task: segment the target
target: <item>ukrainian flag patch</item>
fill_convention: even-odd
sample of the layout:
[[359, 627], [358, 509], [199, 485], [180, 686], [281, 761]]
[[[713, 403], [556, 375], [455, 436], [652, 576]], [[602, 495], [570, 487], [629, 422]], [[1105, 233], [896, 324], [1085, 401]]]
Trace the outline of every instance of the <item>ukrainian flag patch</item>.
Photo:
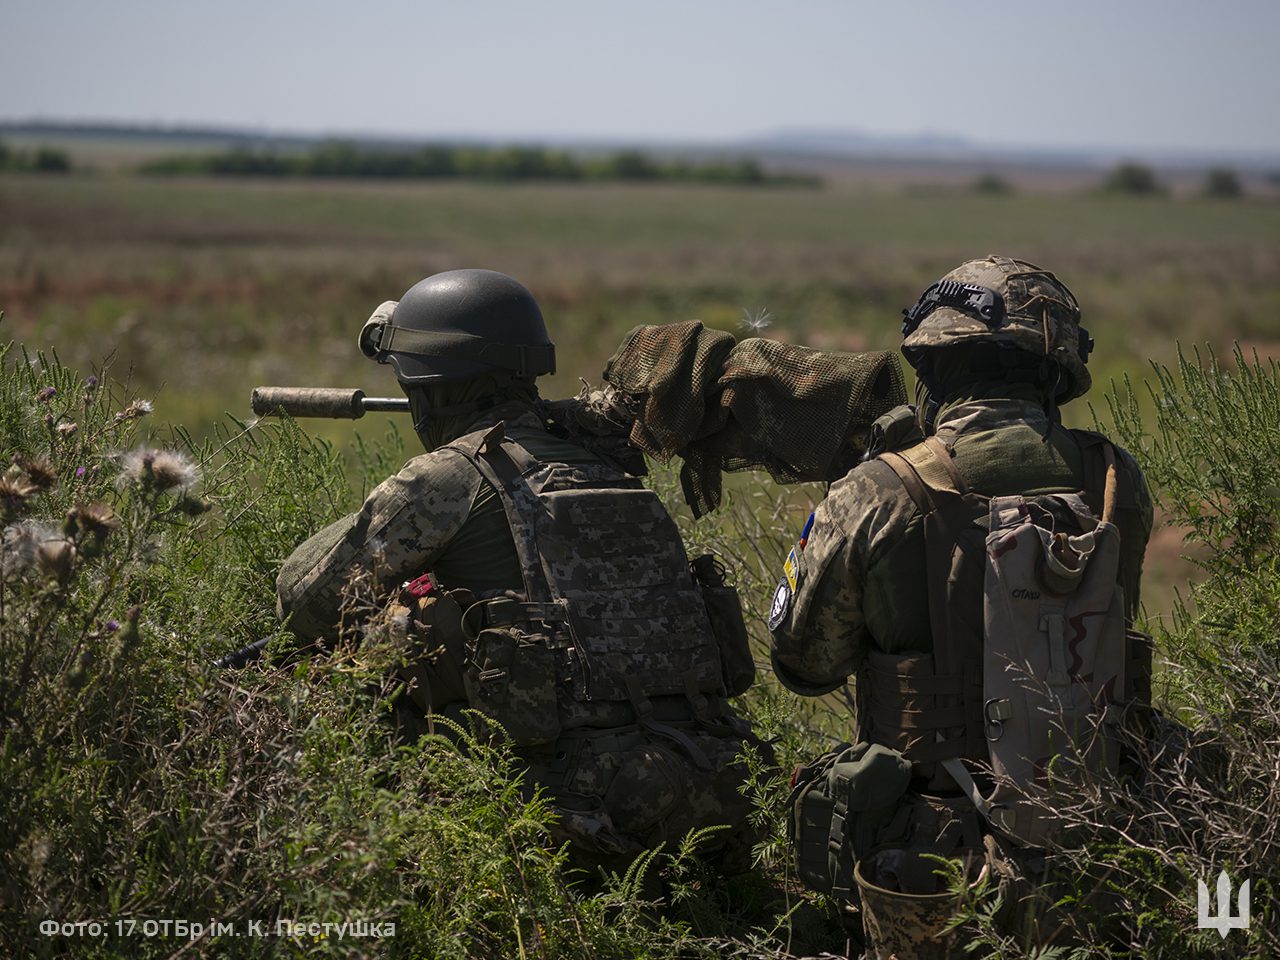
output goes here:
[[794, 593], [798, 587], [799, 573], [799, 560], [797, 555], [797, 551], [794, 547], [790, 552], [784, 564], [784, 572], [786, 580], [790, 587], [792, 593]]

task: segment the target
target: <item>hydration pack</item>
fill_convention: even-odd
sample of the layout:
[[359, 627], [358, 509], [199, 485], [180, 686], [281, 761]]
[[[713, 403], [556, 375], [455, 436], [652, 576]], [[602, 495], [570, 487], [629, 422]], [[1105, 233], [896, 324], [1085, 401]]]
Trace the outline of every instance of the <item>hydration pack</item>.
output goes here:
[[1099, 435], [1077, 432], [1084, 442], [1087, 475], [1102, 488], [1102, 512], [1096, 516], [1080, 493], [984, 498], [969, 491], [952, 461], [951, 451], [936, 437], [879, 458], [895, 471], [923, 516], [933, 653], [899, 656], [871, 652], [859, 675], [859, 739], [898, 749], [935, 791], [961, 789], [995, 831], [1024, 845], [1043, 846], [1057, 824], [1051, 799], [1054, 788], [1092, 773], [1118, 771], [1121, 749], [1118, 721], [1129, 703], [1149, 701], [1150, 638], [1127, 629], [1119, 573], [1119, 530], [1112, 521], [1116, 484], [1115, 449]]

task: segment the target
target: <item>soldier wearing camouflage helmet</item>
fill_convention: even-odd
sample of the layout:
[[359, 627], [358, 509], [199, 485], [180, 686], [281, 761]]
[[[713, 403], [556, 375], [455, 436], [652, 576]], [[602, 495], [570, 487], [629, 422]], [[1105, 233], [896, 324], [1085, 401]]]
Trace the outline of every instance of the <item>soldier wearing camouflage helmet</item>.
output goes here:
[[535, 379], [555, 370], [555, 351], [536, 300], [516, 279], [488, 270], [456, 270], [429, 277], [376, 310], [360, 334], [360, 348], [369, 358], [392, 365], [410, 403], [416, 431], [427, 450], [372, 492], [360, 510], [314, 535], [288, 558], [278, 578], [279, 611], [300, 638], [331, 637], [339, 622], [344, 589], [354, 570], [368, 570], [400, 603], [422, 631], [421, 648], [434, 652], [406, 674], [408, 711], [426, 720], [474, 709], [502, 726], [529, 770], [527, 787], [544, 787], [559, 813], [556, 841], [570, 841], [571, 863], [618, 868], [641, 852], [715, 823], [729, 826], [716, 835], [725, 867], [742, 867], [751, 842], [739, 752], [758, 741], [728, 706], [714, 631], [675, 524], [639, 479], [643, 458], [621, 463], [548, 419]]
[[[773, 667], [783, 685], [805, 696], [822, 696], [855, 679], [855, 715], [850, 717], [849, 747], [798, 770], [794, 821], [800, 874], [811, 885], [862, 905], [872, 955], [950, 956], [960, 948], [940, 935], [955, 904], [938, 895], [931, 869], [914, 856], [922, 851], [992, 862], [992, 850], [1033, 850], [1047, 830], [1017, 799], [1009, 800], [987, 779], [1004, 744], [1037, 737], [1017, 698], [991, 692], [1010, 671], [994, 623], [1009, 609], [1038, 611], [1011, 631], [1033, 651], [1049, 648], [1044, 675], [1027, 679], [1069, 692], [1082, 685], [1070, 626], [1072, 586], [1055, 612], [1053, 589], [1022, 586], [996, 597], [992, 585], [1004, 563], [989, 546], [1008, 517], [1060, 546], [1068, 535], [1108, 540], [1112, 566], [1089, 560], [1103, 582], [1091, 588], [1117, 625], [1111, 632], [1096, 632], [1096, 657], [1115, 667], [1095, 702], [1149, 701], [1149, 650], [1129, 627], [1137, 612], [1143, 556], [1153, 520], [1149, 489], [1135, 460], [1098, 433], [1063, 428], [1058, 409], [1091, 387], [1087, 363], [1092, 344], [1071, 291], [1053, 274], [1023, 260], [992, 256], [963, 263], [927, 289], [904, 315], [902, 351], [919, 378], [918, 405], [890, 413], [876, 425], [868, 457], [834, 485], [810, 518], [774, 594], [770, 619]], [[1049, 937], [1044, 920], [1033, 936]]]

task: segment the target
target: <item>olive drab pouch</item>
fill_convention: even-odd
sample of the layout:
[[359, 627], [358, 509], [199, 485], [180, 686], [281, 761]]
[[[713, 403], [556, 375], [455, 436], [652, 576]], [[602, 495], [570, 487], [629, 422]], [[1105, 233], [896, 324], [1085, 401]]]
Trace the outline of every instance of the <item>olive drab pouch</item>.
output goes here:
[[831, 752], [797, 769], [790, 798], [791, 814], [788, 831], [797, 856], [797, 872], [804, 883], [815, 890], [849, 900], [855, 895], [854, 868], [860, 858], [885, 843], [905, 839], [909, 829], [910, 806], [902, 803], [910, 782], [911, 764], [898, 752], [879, 744], [860, 743]]
[[704, 601], [708, 618], [719, 649], [722, 675], [726, 696], [739, 696], [745, 693], [755, 681], [756, 666], [751, 650], [740, 599], [736, 587], [726, 582], [726, 569], [713, 554], [704, 554], [691, 561], [690, 568]]
[[560, 672], [558, 652], [548, 644], [547, 637], [511, 627], [481, 629], [471, 647], [463, 677], [470, 706], [501, 726], [518, 746], [529, 746], [550, 743], [560, 735], [561, 727], [557, 705], [557, 686]]

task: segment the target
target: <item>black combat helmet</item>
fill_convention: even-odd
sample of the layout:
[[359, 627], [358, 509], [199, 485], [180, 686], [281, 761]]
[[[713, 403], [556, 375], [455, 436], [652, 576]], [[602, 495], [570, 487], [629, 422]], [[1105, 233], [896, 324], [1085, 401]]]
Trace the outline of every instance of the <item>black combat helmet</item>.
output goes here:
[[507, 370], [516, 376], [529, 379], [555, 372], [555, 351], [536, 301], [523, 285], [505, 274], [483, 269], [464, 269], [438, 273], [413, 285], [399, 301], [386, 301], [375, 311], [360, 332], [359, 343], [363, 354], [382, 363], [392, 363], [402, 384], [440, 383], [461, 380], [483, 373]]

